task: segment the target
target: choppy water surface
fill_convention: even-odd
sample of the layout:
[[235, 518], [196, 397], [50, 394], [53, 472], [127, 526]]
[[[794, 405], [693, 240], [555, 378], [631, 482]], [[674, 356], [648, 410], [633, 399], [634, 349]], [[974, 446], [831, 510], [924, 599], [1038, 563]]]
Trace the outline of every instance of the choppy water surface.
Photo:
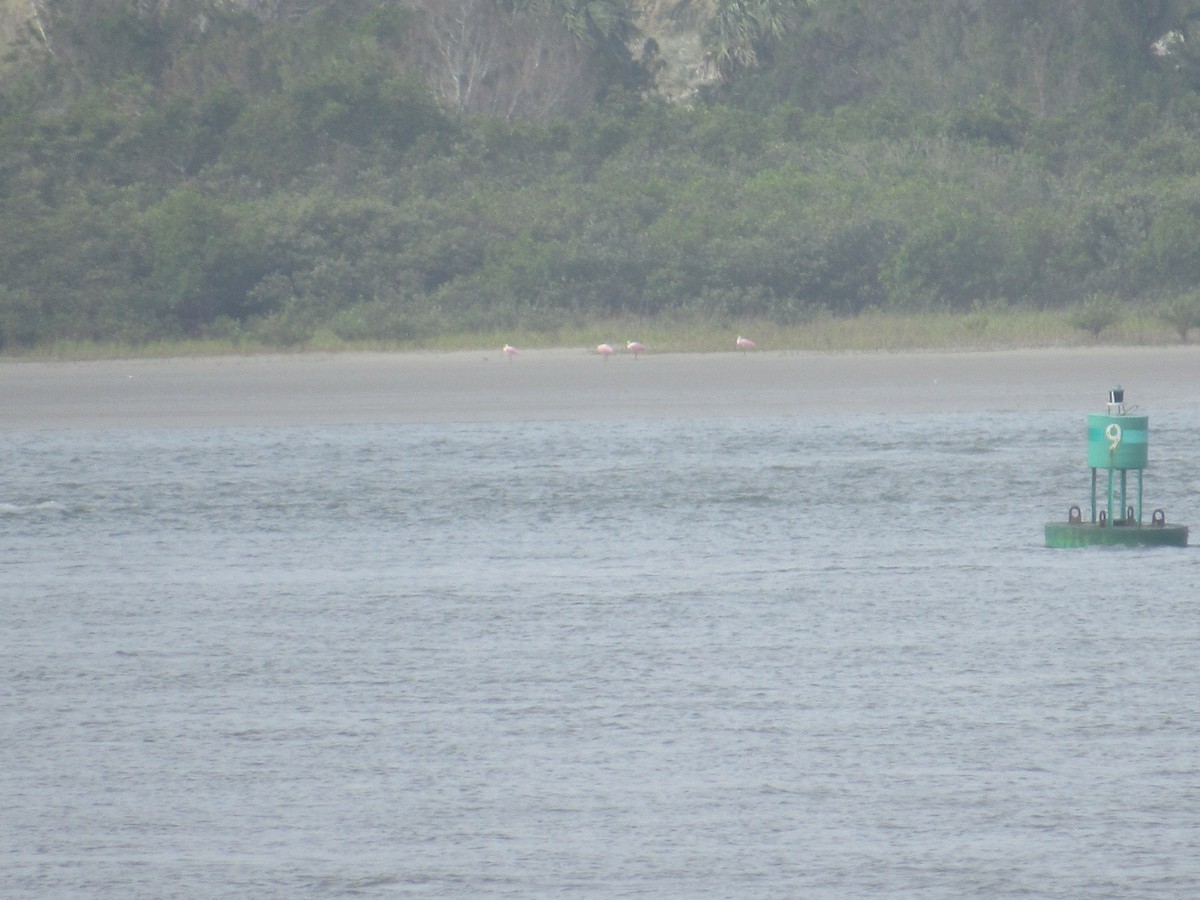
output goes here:
[[[0, 579], [6, 650], [0, 656], [0, 894], [7, 896], [840, 896], [859, 895], [1114, 897], [1200, 895], [1200, 557], [1194, 549], [1046, 551], [1041, 526], [1087, 496], [1081, 416], [964, 414], [941, 416], [387, 427], [9, 432], [0, 466]], [[1200, 413], [1153, 426], [1147, 505], [1200, 528]]]

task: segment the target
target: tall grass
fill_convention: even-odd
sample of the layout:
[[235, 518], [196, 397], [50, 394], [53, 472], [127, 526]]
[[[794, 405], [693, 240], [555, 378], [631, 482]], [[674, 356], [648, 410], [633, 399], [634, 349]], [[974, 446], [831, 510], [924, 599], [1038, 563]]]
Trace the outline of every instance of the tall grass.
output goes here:
[[907, 315], [871, 312], [853, 318], [821, 317], [803, 324], [783, 325], [764, 320], [725, 322], [690, 319], [618, 319], [596, 322], [575, 328], [558, 328], [542, 331], [532, 327], [501, 333], [445, 335], [418, 345], [424, 349], [449, 350], [500, 347], [509, 342], [520, 347], [577, 347], [590, 349], [604, 341], [621, 350], [627, 340], [638, 339], [653, 352], [715, 352], [735, 350], [734, 342], [739, 333], [755, 340], [760, 351], [854, 352], [953, 351], [1047, 347], [1071, 347], [1098, 344], [1139, 345], [1179, 344], [1179, 336], [1167, 325], [1153, 316], [1130, 316], [1094, 337], [1074, 324], [1068, 311], [1006, 310], [964, 313], [926, 313]]
[[697, 318], [619, 318], [544, 329], [530, 326], [505, 331], [449, 333], [416, 341], [345, 341], [324, 330], [296, 346], [277, 347], [247, 336], [129, 344], [121, 343], [99, 344], [63, 341], [19, 353], [19, 358], [76, 360], [141, 357], [188, 357], [287, 352], [424, 351], [497, 350], [508, 342], [522, 348], [577, 348], [589, 351], [604, 341], [623, 351], [627, 339], [642, 341], [650, 352], [730, 352], [739, 333], [756, 341], [759, 351], [806, 352], [868, 352], [951, 351], [1104, 345], [1167, 345], [1180, 343], [1179, 333], [1161, 318], [1150, 314], [1129, 314], [1094, 337], [1075, 322], [1071, 310], [1050, 311], [1003, 309], [956, 313], [929, 312], [917, 314], [870, 312], [851, 318], [823, 316], [802, 324], [783, 325], [766, 320], [720, 321]]

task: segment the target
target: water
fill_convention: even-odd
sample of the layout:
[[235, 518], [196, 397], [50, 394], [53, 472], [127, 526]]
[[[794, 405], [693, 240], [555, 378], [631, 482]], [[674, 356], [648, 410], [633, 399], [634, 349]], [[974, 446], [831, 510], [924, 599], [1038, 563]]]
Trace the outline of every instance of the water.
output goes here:
[[[1081, 415], [944, 415], [317, 428], [146, 428], [9, 432], [0, 466], [0, 577], [6, 650], [0, 657], [0, 892], [5, 897], [432, 896], [842, 897], [850, 895], [1111, 897], [1200, 895], [1200, 618], [1195, 611], [1200, 558], [1193, 548], [1044, 550], [1041, 526], [1087, 498]], [[1147, 510], [1163, 505], [1170, 521], [1198, 522], [1200, 411], [1153, 424]]]

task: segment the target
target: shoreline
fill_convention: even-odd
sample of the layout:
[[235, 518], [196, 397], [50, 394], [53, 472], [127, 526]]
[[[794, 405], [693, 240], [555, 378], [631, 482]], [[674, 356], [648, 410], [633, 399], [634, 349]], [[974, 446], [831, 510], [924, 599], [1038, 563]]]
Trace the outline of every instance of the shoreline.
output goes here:
[[5, 398], [1, 429], [239, 426], [282, 426], [577, 420], [607, 421], [710, 416], [720, 418], [853, 414], [1068, 410], [1077, 413], [1101, 408], [1109, 387], [1124, 384], [1131, 404], [1158, 412], [1200, 404], [1200, 345], [926, 351], [855, 351], [649, 352], [636, 359], [621, 351], [607, 361], [584, 349], [530, 349], [509, 361], [498, 351], [331, 352], [71, 361], [0, 360], [0, 390]]

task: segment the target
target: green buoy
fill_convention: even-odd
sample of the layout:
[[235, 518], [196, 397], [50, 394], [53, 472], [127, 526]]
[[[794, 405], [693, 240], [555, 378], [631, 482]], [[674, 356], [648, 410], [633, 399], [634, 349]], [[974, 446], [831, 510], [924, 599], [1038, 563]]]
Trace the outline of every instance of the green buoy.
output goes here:
[[[1123, 389], [1119, 386], [1110, 390], [1106, 413], [1089, 414], [1087, 460], [1091, 470], [1090, 520], [1085, 521], [1081, 508], [1075, 505], [1069, 510], [1067, 522], [1047, 523], [1045, 527], [1045, 545], [1051, 549], [1099, 545], [1172, 546], [1188, 546], [1188, 527], [1180, 525], [1167, 525], [1165, 514], [1161, 509], [1154, 510], [1147, 525], [1143, 520], [1143, 473], [1148, 464], [1149, 429], [1147, 416], [1130, 415], [1125, 406]], [[1136, 472], [1136, 506], [1129, 494], [1129, 474]]]

